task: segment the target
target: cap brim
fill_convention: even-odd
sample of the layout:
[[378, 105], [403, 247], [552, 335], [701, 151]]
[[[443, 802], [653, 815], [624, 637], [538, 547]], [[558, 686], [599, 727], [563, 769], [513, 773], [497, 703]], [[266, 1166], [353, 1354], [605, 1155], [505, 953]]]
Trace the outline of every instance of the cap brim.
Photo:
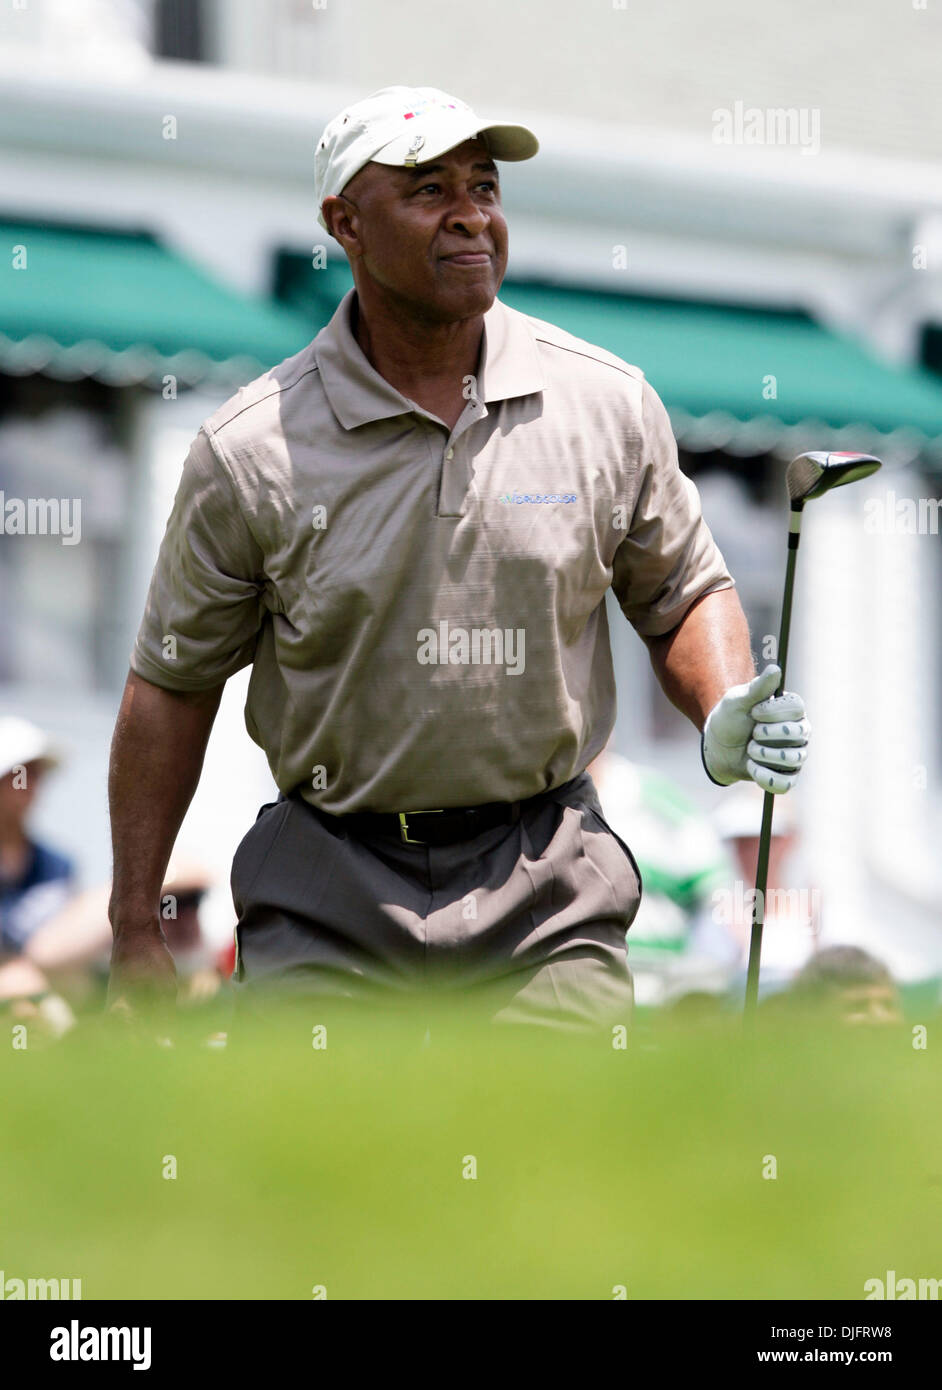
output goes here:
[[[407, 157], [412, 156], [417, 164], [427, 163], [468, 140], [480, 136], [485, 138], [490, 153], [494, 159], [513, 162], [526, 160], [537, 154], [540, 145], [534, 133], [524, 126], [499, 122], [479, 124], [479, 116], [465, 120], [443, 115], [425, 119], [391, 141], [372, 156], [372, 162], [403, 167]], [[424, 137], [424, 143], [417, 152], [412, 149], [417, 134]]]
[[20, 766], [40, 765], [45, 772], [51, 772], [62, 766], [63, 759], [60, 753], [50, 748], [36, 752], [28, 751], [26, 756], [18, 755], [10, 759], [9, 756], [0, 757], [0, 778], [4, 778]]

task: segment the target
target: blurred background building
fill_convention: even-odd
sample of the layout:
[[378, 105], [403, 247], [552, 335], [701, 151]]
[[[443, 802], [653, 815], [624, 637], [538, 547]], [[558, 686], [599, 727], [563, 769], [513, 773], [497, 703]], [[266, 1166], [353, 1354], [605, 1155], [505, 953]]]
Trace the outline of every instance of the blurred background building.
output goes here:
[[[816, 745], [795, 804], [830, 934], [871, 947], [910, 981], [942, 972], [940, 832], [942, 828], [942, 549], [939, 538], [942, 461], [942, 100], [938, 78], [941, 8], [870, 0], [830, 11], [809, 0], [595, 3], [481, 1], [474, 9], [434, 0], [23, 0], [0, 10], [0, 489], [9, 497], [81, 498], [81, 544], [63, 545], [59, 536], [0, 536], [0, 712], [23, 713], [46, 727], [71, 755], [41, 808], [45, 832], [74, 856], [87, 883], [108, 874], [105, 770], [110, 732], [151, 567], [188, 444], [203, 418], [240, 385], [301, 348], [328, 319], [351, 277], [314, 218], [311, 163], [316, 136], [339, 107], [388, 83], [434, 85], [533, 126], [543, 142], [538, 159], [503, 171], [512, 250], [504, 301], [598, 343], [643, 368], [669, 407], [686, 469], [700, 485], [706, 514], [740, 586], [759, 657], [774, 654], [785, 537], [784, 462], [804, 448], [853, 448], [879, 453], [887, 467], [867, 485], [837, 493], [807, 517], [789, 684], [806, 694]], [[701, 772], [696, 734], [659, 694], [643, 647], [613, 606], [610, 618], [621, 698], [614, 749], [670, 775], [706, 809], [718, 798]], [[263, 757], [244, 733], [239, 679], [229, 689], [185, 835], [225, 878], [233, 847], [272, 788]]]

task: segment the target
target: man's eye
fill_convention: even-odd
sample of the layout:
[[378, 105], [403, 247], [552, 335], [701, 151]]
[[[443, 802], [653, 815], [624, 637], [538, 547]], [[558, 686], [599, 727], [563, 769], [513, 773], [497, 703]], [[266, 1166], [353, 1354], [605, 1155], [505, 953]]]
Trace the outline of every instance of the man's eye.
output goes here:
[[[429, 183], [419, 187], [418, 192], [421, 193], [431, 191], [436, 193], [441, 191], [441, 185], [434, 183]], [[486, 180], [479, 183], [478, 188], [485, 188], [495, 194], [497, 190], [497, 183], [493, 180]]]

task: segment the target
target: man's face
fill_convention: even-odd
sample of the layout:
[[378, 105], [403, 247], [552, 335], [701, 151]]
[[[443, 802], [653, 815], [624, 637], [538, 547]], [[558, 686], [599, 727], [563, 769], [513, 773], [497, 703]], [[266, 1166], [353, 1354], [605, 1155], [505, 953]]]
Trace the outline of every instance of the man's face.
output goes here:
[[45, 769], [45, 764], [40, 761], [27, 763], [24, 769], [4, 774], [0, 779], [0, 822], [22, 822], [34, 800]]
[[370, 163], [351, 180], [340, 198], [325, 199], [324, 215], [335, 236], [350, 256], [355, 275], [365, 275], [418, 316], [437, 322], [460, 321], [486, 312], [495, 298], [507, 267], [508, 233], [501, 205], [497, 170], [482, 140], [469, 140], [428, 163], [409, 169]]
[[872, 984], [849, 986], [841, 992], [840, 1000], [843, 1019], [845, 1023], [874, 1025], [893, 1024], [901, 1022], [902, 1018], [897, 991], [891, 984]]
[[[747, 883], [754, 882], [758, 863], [759, 836], [737, 836], [733, 842], [734, 850], [742, 876]], [[770, 848], [768, 872], [770, 882], [775, 882], [779, 880], [784, 863], [790, 853], [795, 841], [795, 836], [775, 834], [770, 843]]]

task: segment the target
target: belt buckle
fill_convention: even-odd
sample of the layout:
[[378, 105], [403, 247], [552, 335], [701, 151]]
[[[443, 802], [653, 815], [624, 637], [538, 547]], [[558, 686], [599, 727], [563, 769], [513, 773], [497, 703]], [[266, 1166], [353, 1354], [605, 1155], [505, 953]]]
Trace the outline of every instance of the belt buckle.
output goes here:
[[407, 816], [411, 816], [435, 814], [440, 814], [444, 812], [444, 808], [440, 808], [436, 810], [422, 811], [406, 813], [402, 812], [398, 813], [402, 841], [406, 843], [419, 844], [427, 843], [425, 841], [412, 839], [408, 833], [409, 828]]

